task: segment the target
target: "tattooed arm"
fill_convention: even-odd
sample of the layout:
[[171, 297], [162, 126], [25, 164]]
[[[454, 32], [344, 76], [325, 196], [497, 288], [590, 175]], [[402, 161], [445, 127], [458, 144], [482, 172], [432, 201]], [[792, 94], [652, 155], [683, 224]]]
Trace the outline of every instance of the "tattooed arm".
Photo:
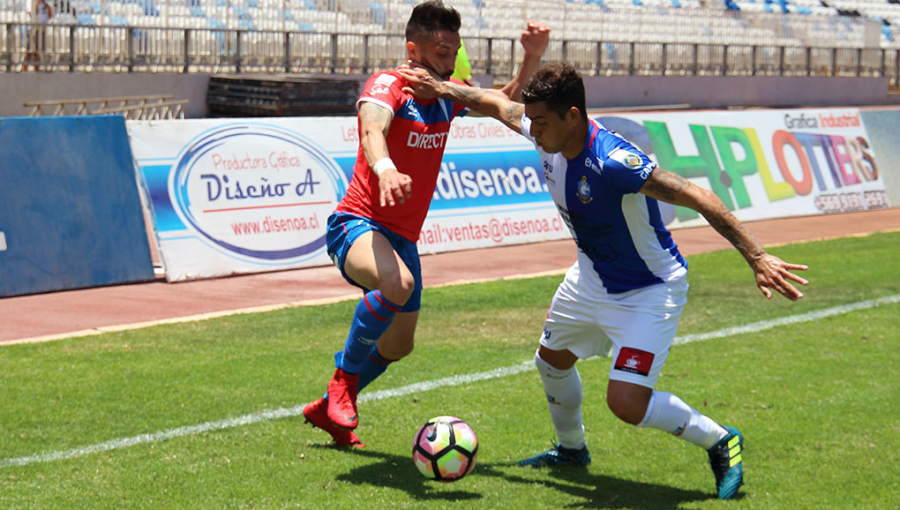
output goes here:
[[360, 131], [360, 142], [370, 167], [380, 159], [390, 156], [386, 141], [393, 115], [389, 109], [371, 102], [362, 102], [359, 109]]
[[[360, 143], [369, 166], [374, 171], [375, 164], [384, 160], [391, 161], [386, 140], [394, 113], [388, 109], [371, 102], [362, 102], [359, 112], [360, 128]], [[380, 192], [379, 201], [382, 207], [387, 205], [394, 206], [398, 200], [402, 204], [411, 194], [412, 181], [409, 176], [398, 172], [391, 162], [379, 177], [379, 184]]]
[[650, 175], [640, 191], [644, 194], [658, 200], [692, 209], [701, 214], [717, 232], [727, 240], [741, 253], [755, 273], [757, 286], [767, 298], [771, 298], [771, 288], [790, 299], [795, 301], [804, 295], [787, 280], [792, 280], [802, 285], [807, 285], [808, 281], [790, 272], [794, 270], [805, 271], [808, 266], [788, 263], [773, 255], [767, 253], [759, 244], [754, 237], [714, 193], [699, 187], [679, 175], [657, 168]]
[[521, 133], [521, 119], [524, 112], [524, 105], [510, 100], [504, 93], [491, 89], [482, 89], [460, 85], [447, 81], [440, 81], [436, 79], [426, 70], [422, 68], [401, 68], [397, 71], [407, 80], [409, 86], [403, 89], [419, 98], [432, 98], [439, 97], [454, 101], [467, 107], [471, 110], [495, 118], [517, 133]]
[[495, 118], [517, 133], [521, 131], [521, 120], [524, 113], [524, 105], [509, 99], [504, 93], [491, 89], [481, 89], [457, 85], [449, 82], [444, 82], [443, 91], [441, 97], [460, 103], [479, 113]]

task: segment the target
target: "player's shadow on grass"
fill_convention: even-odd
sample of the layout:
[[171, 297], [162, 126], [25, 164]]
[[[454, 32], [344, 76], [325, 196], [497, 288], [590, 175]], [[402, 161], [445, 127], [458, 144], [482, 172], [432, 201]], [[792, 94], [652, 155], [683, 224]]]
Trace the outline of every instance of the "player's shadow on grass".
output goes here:
[[[593, 473], [587, 468], [534, 469], [521, 467], [511, 464], [498, 463], [493, 465], [476, 466], [479, 475], [490, 476], [499, 476], [508, 482], [521, 484], [527, 486], [542, 485], [546, 488], [583, 499], [582, 501], [568, 504], [566, 508], [612, 509], [623, 508], [631, 508], [643, 510], [669, 510], [677, 508], [688, 502], [713, 500], [717, 499], [710, 486], [710, 492], [686, 490], [667, 486], [624, 479]], [[521, 469], [523, 474], [540, 473], [539, 477], [516, 476], [515, 471]]]
[[380, 462], [357, 467], [344, 474], [336, 476], [337, 480], [357, 484], [366, 484], [402, 490], [417, 500], [445, 500], [450, 501], [473, 500], [482, 498], [482, 494], [464, 490], [463, 485], [454, 485], [460, 490], [444, 490], [448, 485], [427, 480], [417, 469], [409, 456], [402, 456], [369, 450], [352, 449], [347, 451], [362, 456], [379, 459]]
[[[711, 487], [709, 492], [693, 491], [590, 473], [589, 469], [542, 469], [539, 476], [524, 476], [539, 472], [531, 469], [503, 463], [478, 463], [471, 477], [496, 477], [529, 491], [538, 485], [581, 499], [581, 502], [569, 503], [568, 508], [610, 509], [626, 507], [643, 510], [671, 510], [689, 502], [716, 499]], [[418, 471], [409, 457], [370, 450], [350, 450], [355, 454], [379, 460], [375, 463], [355, 468], [345, 474], [339, 475], [336, 479], [355, 484], [366, 484], [403, 490], [416, 500], [477, 500], [484, 497], [481, 493], [466, 490], [466, 481], [448, 485], [427, 480]], [[522, 475], [514, 474], [521, 469]]]

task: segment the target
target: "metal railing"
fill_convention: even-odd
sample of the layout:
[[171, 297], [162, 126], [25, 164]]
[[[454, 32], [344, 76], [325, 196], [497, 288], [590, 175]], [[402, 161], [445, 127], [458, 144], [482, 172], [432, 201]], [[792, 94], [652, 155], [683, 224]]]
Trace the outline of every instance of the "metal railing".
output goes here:
[[[26, 23], [1, 23], [0, 28], [0, 72], [42, 71], [65, 72], [120, 72], [366, 74], [397, 66], [406, 54], [404, 35], [399, 35], [181, 28], [156, 28], [127, 26], [41, 25]], [[900, 84], [900, 50], [895, 48], [799, 47], [776, 44], [736, 44], [563, 39], [551, 41], [544, 60], [566, 60], [586, 75], [813, 76], [888, 76], [892, 88]], [[513, 76], [523, 51], [515, 38], [471, 37], [466, 39], [466, 47], [475, 74], [492, 74], [502, 79]], [[33, 37], [37, 29], [42, 37]]]
[[23, 103], [23, 106], [30, 109], [29, 116], [36, 117], [74, 115], [92, 115], [106, 113], [118, 113], [124, 109], [136, 107], [153, 108], [167, 103], [173, 97], [171, 94], [161, 95], [117, 97], [59, 100], [32, 101]]

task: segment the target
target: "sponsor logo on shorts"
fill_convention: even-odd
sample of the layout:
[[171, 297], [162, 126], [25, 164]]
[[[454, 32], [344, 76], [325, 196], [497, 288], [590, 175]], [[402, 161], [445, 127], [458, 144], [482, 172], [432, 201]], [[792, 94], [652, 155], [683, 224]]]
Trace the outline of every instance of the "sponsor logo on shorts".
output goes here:
[[654, 358], [654, 354], [646, 351], [627, 347], [623, 347], [620, 351], [615, 363], [614, 369], [643, 376], [648, 376]]

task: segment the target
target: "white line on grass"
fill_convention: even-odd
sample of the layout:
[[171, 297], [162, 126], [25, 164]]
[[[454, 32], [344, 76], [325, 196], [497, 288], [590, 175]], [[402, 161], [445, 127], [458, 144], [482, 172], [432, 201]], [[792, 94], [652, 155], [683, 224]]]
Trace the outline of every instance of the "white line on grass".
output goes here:
[[[12, 458], [0, 460], [0, 468], [61, 460], [125, 448], [142, 444], [160, 442], [164, 440], [203, 433], [277, 419], [300, 416], [305, 404], [288, 408], [281, 408], [197, 425], [180, 427], [164, 431], [108, 441], [84, 447], [63, 451], [47, 452], [26, 457]], [[451, 387], [478, 381], [503, 377], [530, 370], [533, 366], [532, 361], [479, 373], [455, 376], [417, 383], [393, 389], [375, 391], [358, 396], [360, 403], [380, 400], [427, 391], [442, 387]]]
[[[143, 444], [159, 442], [170, 439], [252, 424], [271, 420], [302, 415], [304, 404], [288, 408], [281, 408], [197, 425], [180, 427], [164, 431], [113, 440], [75, 449], [42, 453], [25, 457], [0, 459], [0, 468], [69, 459]], [[885, 305], [900, 303], [900, 295], [894, 295], [766, 321], [761, 321], [737, 327], [724, 328], [713, 332], [675, 337], [674, 344], [680, 344], [727, 337], [745, 333], [755, 333], [780, 326], [818, 320], [832, 316]], [[449, 387], [518, 374], [533, 369], [533, 362], [529, 361], [484, 372], [455, 376], [417, 383], [393, 389], [374, 391], [360, 395], [359, 402], [376, 401], [406, 395], [420, 393], [443, 387]]]
[[752, 323], [741, 326], [726, 328], [710, 332], [676, 337], [674, 344], [682, 344], [697, 341], [721, 338], [740, 334], [757, 332], [781, 326], [817, 320], [832, 316], [889, 304], [900, 303], [900, 294], [876, 299], [863, 301], [786, 317]]

